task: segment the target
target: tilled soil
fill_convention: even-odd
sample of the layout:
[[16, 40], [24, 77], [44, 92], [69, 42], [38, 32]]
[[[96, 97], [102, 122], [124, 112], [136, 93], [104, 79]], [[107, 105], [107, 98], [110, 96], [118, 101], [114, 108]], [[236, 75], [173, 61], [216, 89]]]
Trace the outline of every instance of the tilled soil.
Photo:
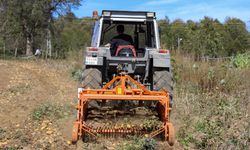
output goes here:
[[[128, 110], [123, 110], [108, 108], [110, 109], [100, 110], [90, 110], [88, 113], [88, 117], [86, 122], [89, 127], [95, 130], [106, 130], [104, 129], [111, 130], [117, 130], [116, 132], [130, 131], [130, 133], [135, 134], [135, 132], [138, 134], [142, 135], [146, 134], [150, 134], [152, 131], [160, 129], [163, 125], [163, 124], [157, 116], [156, 112], [149, 109], [147, 109], [143, 107], [138, 107]], [[108, 134], [104, 134], [104, 136], [111, 136], [111, 137], [115, 136], [115, 135], [107, 133]]]

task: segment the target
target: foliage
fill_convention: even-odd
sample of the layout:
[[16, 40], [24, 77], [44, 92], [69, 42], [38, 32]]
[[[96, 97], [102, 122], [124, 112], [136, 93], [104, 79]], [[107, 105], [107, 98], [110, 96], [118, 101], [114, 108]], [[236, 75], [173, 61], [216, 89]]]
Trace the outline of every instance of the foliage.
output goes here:
[[[51, 58], [66, 58], [73, 53], [74, 54], [79, 54], [78, 52], [83, 50], [84, 46], [90, 46], [91, 36], [91, 32], [94, 21], [93, 19], [87, 17], [83, 18], [78, 18], [72, 13], [72, 9], [77, 8], [80, 4], [81, 0], [26, 0], [22, 1], [18, 0], [1, 0], [0, 3], [0, 55], [8, 55], [14, 56], [17, 49], [17, 55], [30, 55], [38, 48], [43, 50], [43, 55], [47, 58], [48, 53], [49, 41], [51, 41], [52, 50], [51, 54]], [[246, 53], [250, 48], [250, 35], [244, 22], [238, 18], [228, 17], [223, 24], [217, 19], [206, 17], [197, 22], [191, 20], [185, 21], [178, 19], [171, 21], [167, 16], [166, 18], [158, 21], [161, 33], [161, 43], [162, 47], [175, 51], [186, 54], [192, 53], [197, 61], [201, 57], [211, 57], [232, 56], [238, 53]], [[3, 54], [3, 45], [5, 45], [6, 52]]]
[[229, 54], [230, 55], [234, 55], [238, 53], [242, 53], [246, 51], [246, 49], [249, 49], [249, 40], [248, 42], [249, 37], [249, 33], [246, 28], [246, 24], [241, 20], [237, 18], [226, 18], [225, 24], [224, 24], [226, 32], [230, 35], [229, 36], [227, 39], [227, 43], [226, 47]]
[[74, 53], [78, 54], [78, 52], [88, 45], [89, 47], [91, 38], [90, 36], [93, 23], [93, 20], [89, 18], [79, 19], [75, 18], [73, 19], [69, 19], [68, 16], [63, 16], [56, 20], [55, 22], [55, 26], [57, 31], [58, 31], [54, 38], [54, 51], [56, 51], [59, 53], [58, 58], [64, 58], [71, 54], [69, 53]]
[[249, 69], [240, 69], [231, 67], [231, 61], [213, 62], [201, 62], [195, 61], [191, 58], [175, 55], [175, 60], [179, 67], [175, 72], [179, 77], [175, 89], [175, 104], [173, 109], [177, 112], [180, 126], [177, 132], [177, 141], [186, 149], [249, 149], [249, 99], [250, 81], [248, 80], [250, 71]]
[[1, 10], [0, 17], [2, 19], [0, 25], [0, 30], [2, 33], [2, 37], [4, 37], [6, 45], [9, 51], [16, 48], [20, 50], [27, 55], [32, 55], [34, 48], [41, 48], [43, 44], [47, 44], [45, 40], [51, 40], [50, 34], [53, 33], [53, 15], [65, 15], [66, 13], [71, 12], [71, 9], [75, 7], [80, 5], [80, 0], [70, 0], [72, 1], [64, 0], [25, 0], [21, 1], [17, 0], [1, 0], [0, 5]]
[[190, 53], [194, 54], [196, 59], [206, 56], [212, 57], [229, 56], [233, 55], [233, 54], [246, 52], [250, 47], [249, 40], [250, 36], [248, 31], [247, 31], [245, 23], [239, 19], [235, 18], [227, 18], [223, 25], [219, 20], [208, 17], [205, 17], [198, 22], [195, 22], [191, 20], [185, 22], [179, 19], [175, 20], [172, 23], [168, 18], [159, 21], [159, 25], [161, 29], [161, 40], [164, 47], [174, 51], [176, 50], [182, 53], [186, 54], [190, 54]]
[[231, 57], [231, 63], [234, 67], [239, 68], [250, 68], [250, 53], [245, 53], [243, 54], [238, 54], [235, 56]]

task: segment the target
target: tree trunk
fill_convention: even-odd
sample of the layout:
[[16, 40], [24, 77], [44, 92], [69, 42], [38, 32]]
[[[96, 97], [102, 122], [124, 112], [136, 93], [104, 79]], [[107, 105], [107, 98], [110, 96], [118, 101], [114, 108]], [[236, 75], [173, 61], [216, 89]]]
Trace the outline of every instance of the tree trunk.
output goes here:
[[47, 59], [48, 55], [48, 49], [46, 47], [45, 54], [45, 59]]
[[51, 33], [50, 29], [47, 29], [47, 52], [50, 58], [51, 58], [52, 54], [52, 50], [51, 41]]
[[30, 56], [33, 55], [32, 49], [33, 45], [31, 36], [28, 36], [26, 40], [27, 40], [26, 43], [26, 56]]
[[51, 58], [52, 54], [52, 50], [51, 37], [51, 31], [50, 27], [51, 23], [51, 18], [48, 19], [47, 35], [47, 41], [46, 39], [47, 46], [47, 50], [46, 50], [50, 58]]
[[3, 50], [4, 54], [4, 58], [5, 60], [5, 56], [6, 46], [4, 41]]
[[17, 48], [15, 48], [15, 53], [14, 54], [16, 58], [17, 56]]
[[55, 59], [59, 58], [58, 57], [58, 50], [56, 50], [55, 55]]

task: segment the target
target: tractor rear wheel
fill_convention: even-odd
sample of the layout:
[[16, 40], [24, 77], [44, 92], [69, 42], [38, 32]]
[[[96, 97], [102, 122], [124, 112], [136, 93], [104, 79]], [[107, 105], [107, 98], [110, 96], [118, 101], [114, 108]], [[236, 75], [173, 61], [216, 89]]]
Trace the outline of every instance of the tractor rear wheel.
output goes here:
[[82, 78], [81, 85], [83, 88], [98, 89], [100, 89], [102, 85], [102, 77], [101, 73], [98, 69], [94, 68], [90, 68], [88, 69], [84, 69], [82, 74]]
[[169, 71], [163, 70], [165, 71], [155, 71], [153, 75], [153, 82], [154, 90], [158, 91], [163, 89], [164, 90], [168, 91], [170, 95], [170, 106], [172, 106], [172, 102], [173, 90], [173, 79], [172, 75]]
[[[89, 88], [92, 89], [101, 89], [102, 85], [102, 76], [101, 72], [97, 69], [95, 68], [87, 68], [89, 69], [84, 69], [82, 74], [81, 87], [85, 89]], [[89, 106], [93, 108], [99, 108], [99, 105], [97, 101], [90, 101], [88, 106]]]

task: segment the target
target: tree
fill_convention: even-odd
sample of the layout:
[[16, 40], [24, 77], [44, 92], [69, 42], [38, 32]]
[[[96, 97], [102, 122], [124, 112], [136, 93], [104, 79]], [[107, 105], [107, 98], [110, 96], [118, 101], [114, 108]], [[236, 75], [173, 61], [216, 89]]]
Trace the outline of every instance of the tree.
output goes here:
[[181, 41], [184, 41], [186, 38], [186, 25], [184, 21], [180, 19], [178, 19], [174, 20], [171, 24], [171, 31], [172, 41], [171, 39], [172, 44], [170, 45], [172, 45], [172, 49], [173, 49], [177, 50], [176, 49], [180, 50]]
[[62, 57], [64, 58], [68, 52], [76, 52], [80, 50], [86, 45], [90, 45], [91, 35], [91, 31], [93, 23], [93, 19], [89, 18], [85, 18], [81, 19], [75, 18], [71, 15], [73, 14], [67, 14], [69, 15], [62, 16], [56, 20], [54, 26], [56, 27], [55, 30], [59, 32], [54, 36], [54, 43], [55, 51], [59, 53], [59, 50], [61, 55], [58, 57]]
[[46, 28], [47, 34], [46, 39], [47, 43], [46, 54], [46, 59], [47, 57], [48, 52], [50, 57], [51, 57], [52, 53], [52, 44], [51, 44], [53, 28], [53, 14], [55, 14], [59, 16], [66, 15], [72, 14], [71, 15], [71, 17], [74, 16], [72, 12], [71, 14], [71, 9], [74, 8], [75, 8], [80, 5], [80, 1], [82, 0], [50, 0], [48, 1], [44, 0], [43, 2], [46, 7], [45, 11], [48, 17], [47, 20], [47, 30]]
[[163, 47], [164, 48], [171, 49], [172, 43], [171, 27], [171, 24], [169, 18], [166, 16], [164, 20], [159, 20], [158, 22], [160, 30], [161, 44]]
[[[14, 48], [23, 42], [19, 41], [23, 35], [22, 34], [21, 30], [20, 21], [14, 20], [19, 17], [16, 13], [11, 10], [14, 8], [10, 7], [13, 3], [12, 1], [5, 0], [1, 0], [0, 3], [1, 10], [0, 17], [1, 22], [0, 23], [0, 36], [1, 36], [4, 47], [4, 51], [6, 49], [9, 54], [11, 51], [11, 49], [16, 49]], [[20, 8], [16, 8], [15, 11], [18, 11], [19, 9]], [[12, 16], [14, 17], [10, 17], [10, 15]]]
[[6, 17], [5, 21], [7, 22], [8, 26], [9, 35], [13, 36], [17, 34], [23, 36], [22, 40], [24, 40], [25, 38], [26, 44], [26, 55], [32, 55], [33, 48], [35, 39], [37, 34], [42, 32], [41, 31], [41, 30], [46, 33], [47, 39], [45, 40], [50, 40], [52, 35], [51, 34], [52, 27], [51, 26], [53, 19], [53, 15], [63, 15], [67, 12], [70, 12], [72, 8], [76, 7], [80, 5], [80, 0], [22, 0], [24, 1], [16, 0], [10, 0], [6, 1], [2, 0], [6, 3]]
[[[162, 32], [161, 40], [166, 48], [172, 49], [174, 50], [179, 48], [181, 44], [181, 52], [186, 53], [193, 53], [196, 59], [198, 59], [202, 56], [216, 57], [223, 56], [228, 56], [244, 52], [250, 48], [250, 43], [249, 38], [250, 40], [249, 32], [247, 31], [245, 23], [239, 19], [233, 18], [227, 18], [225, 23], [223, 25], [219, 20], [208, 17], [204, 17], [203, 19], [198, 22], [195, 22], [191, 20], [185, 22], [179, 19], [175, 20], [172, 23], [168, 18], [165, 20], [161, 20], [158, 22]], [[182, 41], [179, 40], [181, 37]]]
[[225, 49], [223, 43], [223, 34], [224, 30], [223, 26], [217, 19], [213, 19], [208, 17], [203, 17], [205, 18], [201, 20], [200, 24], [200, 28], [201, 32], [200, 33], [200, 37], [202, 44], [202, 55], [205, 56], [217, 57], [219, 54], [219, 52], [223, 52]]
[[227, 48], [229, 56], [230, 55], [235, 55], [236, 53], [240, 53], [244, 52], [249, 48], [249, 44], [248, 40], [249, 36], [249, 33], [246, 28], [246, 24], [242, 21], [240, 19], [234, 18], [226, 18], [225, 25], [224, 24], [226, 31], [230, 36], [228, 39], [228, 43]]
[[201, 33], [199, 26], [199, 23], [195, 22], [191, 20], [188, 20], [186, 24], [186, 34], [187, 38], [183, 41], [183, 51], [186, 53], [194, 53], [196, 56], [197, 58], [200, 54], [201, 40], [199, 37]]

